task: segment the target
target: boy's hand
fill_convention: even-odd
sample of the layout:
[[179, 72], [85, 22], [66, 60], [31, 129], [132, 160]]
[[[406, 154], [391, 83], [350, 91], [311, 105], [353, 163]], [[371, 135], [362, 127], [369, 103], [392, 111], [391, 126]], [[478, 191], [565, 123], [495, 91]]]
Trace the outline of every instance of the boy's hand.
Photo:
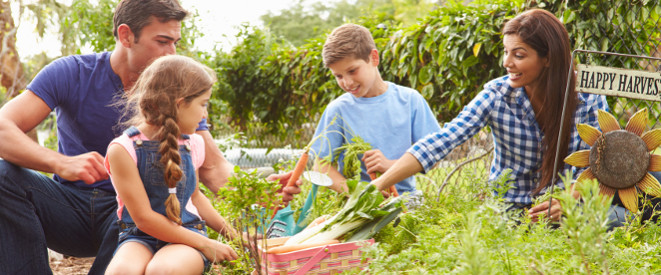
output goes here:
[[282, 200], [284, 204], [288, 204], [293, 199], [294, 195], [301, 193], [299, 186], [302, 182], [300, 179], [296, 181], [294, 186], [287, 186], [288, 181], [291, 176], [292, 172], [291, 171], [283, 174], [274, 174], [267, 177], [267, 180], [273, 181], [277, 180], [282, 187], [278, 191], [280, 196], [282, 196]]
[[362, 161], [364, 162], [367, 169], [367, 173], [384, 173], [394, 164], [395, 160], [391, 160], [385, 157], [381, 151], [376, 149], [366, 151], [363, 155]]

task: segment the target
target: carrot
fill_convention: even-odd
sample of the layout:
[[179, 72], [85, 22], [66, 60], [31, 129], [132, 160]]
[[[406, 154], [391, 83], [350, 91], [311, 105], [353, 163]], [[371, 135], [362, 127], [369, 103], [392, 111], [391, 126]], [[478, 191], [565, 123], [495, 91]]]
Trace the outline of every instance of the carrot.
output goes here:
[[329, 240], [312, 243], [307, 244], [303, 244], [287, 245], [275, 247], [267, 249], [266, 253], [271, 254], [278, 254], [291, 252], [308, 248], [321, 246], [335, 244], [339, 243], [339, 241], [334, 239], [333, 240]]
[[[399, 195], [397, 190], [396, 189], [395, 185], [391, 185], [393, 186], [390, 186], [389, 191], [394, 197], [398, 197]], [[369, 175], [371, 180], [375, 180], [377, 178], [377, 174], [375, 173], [370, 173]]]
[[309, 156], [309, 147], [301, 156], [298, 161], [287, 184], [287, 186], [293, 186], [297, 180], [298, 180], [305, 169]]
[[391, 194], [395, 197], [398, 197], [399, 195], [397, 190], [395, 186], [396, 185], [394, 185], [390, 186], [390, 190], [389, 188]]
[[[295, 167], [288, 181], [286, 186], [294, 186], [302, 174], [306, 167], [308, 159], [309, 159], [309, 148], [306, 148], [306, 149], [301, 156], [297, 162]], [[271, 218], [275, 217], [276, 214], [279, 209], [279, 207], [275, 206], [273, 214]]]

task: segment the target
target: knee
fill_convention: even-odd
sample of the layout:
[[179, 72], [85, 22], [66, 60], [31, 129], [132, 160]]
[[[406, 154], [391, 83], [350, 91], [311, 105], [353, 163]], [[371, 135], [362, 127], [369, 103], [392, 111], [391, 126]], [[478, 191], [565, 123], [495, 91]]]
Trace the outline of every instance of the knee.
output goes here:
[[129, 263], [130, 264], [120, 265], [109, 265], [105, 272], [105, 275], [125, 275], [140, 274], [144, 274], [145, 270], [138, 267]]
[[0, 159], [0, 176], [4, 178], [8, 177], [11, 174], [15, 173], [16, 170], [20, 168], [19, 167], [9, 162], [2, 159]]
[[179, 262], [181, 261], [151, 261], [147, 266], [146, 270], [144, 274], [166, 274], [170, 275], [187, 274], [202, 274], [204, 269], [195, 265]]
[[0, 159], [0, 186], [4, 189], [17, 190], [27, 188], [27, 185], [34, 184], [44, 178], [48, 177], [35, 171], [22, 167], [16, 165], [10, 162]]
[[12, 183], [14, 183], [17, 179], [25, 178], [21, 175], [24, 174], [26, 169], [4, 160], [0, 158], [0, 186], [16, 185]]

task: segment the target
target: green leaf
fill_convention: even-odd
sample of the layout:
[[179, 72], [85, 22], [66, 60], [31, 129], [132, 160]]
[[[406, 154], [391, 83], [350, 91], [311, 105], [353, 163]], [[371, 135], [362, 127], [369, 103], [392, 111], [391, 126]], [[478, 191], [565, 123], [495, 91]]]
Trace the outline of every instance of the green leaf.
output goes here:
[[478, 57], [482, 44], [483, 43], [476, 43], [473, 47], [473, 55], [476, 57]]
[[426, 99], [429, 100], [431, 99], [434, 93], [434, 85], [432, 84], [426, 84], [421, 91], [422, 96]]
[[420, 69], [418, 73], [418, 79], [420, 82], [420, 84], [426, 84], [430, 82], [434, 73], [434, 69], [431, 65], [427, 64], [427, 65], [421, 68]]

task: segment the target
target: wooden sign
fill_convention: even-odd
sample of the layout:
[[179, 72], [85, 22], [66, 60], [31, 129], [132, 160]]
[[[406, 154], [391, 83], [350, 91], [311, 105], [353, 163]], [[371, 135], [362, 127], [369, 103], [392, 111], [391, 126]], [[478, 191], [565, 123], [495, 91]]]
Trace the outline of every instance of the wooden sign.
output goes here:
[[580, 92], [638, 99], [656, 101], [661, 101], [661, 73], [637, 70], [579, 64], [577, 67], [576, 91]]

